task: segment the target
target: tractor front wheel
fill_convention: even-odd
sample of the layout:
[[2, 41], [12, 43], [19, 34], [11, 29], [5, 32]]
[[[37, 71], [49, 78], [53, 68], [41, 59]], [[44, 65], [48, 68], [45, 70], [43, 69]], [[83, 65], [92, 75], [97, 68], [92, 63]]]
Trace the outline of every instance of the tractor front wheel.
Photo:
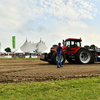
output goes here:
[[[57, 64], [57, 58], [58, 60], [57, 55], [57, 53], [54, 53], [52, 56], [52, 60], [54, 64]], [[62, 51], [61, 56], [61, 60], [62, 66], [65, 62], [65, 55]]]

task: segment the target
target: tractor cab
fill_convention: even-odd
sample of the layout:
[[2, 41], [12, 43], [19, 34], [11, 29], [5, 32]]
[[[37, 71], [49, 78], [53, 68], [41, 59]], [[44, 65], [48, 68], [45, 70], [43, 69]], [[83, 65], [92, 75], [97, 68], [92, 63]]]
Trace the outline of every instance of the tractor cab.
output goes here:
[[79, 47], [81, 47], [81, 40], [82, 42], [81, 38], [79, 39], [73, 38], [69, 38], [64, 41], [63, 39], [63, 46], [68, 46], [70, 48], [74, 48], [78, 46]]
[[64, 41], [63, 39], [63, 49], [66, 49], [67, 50], [66, 54], [67, 52], [70, 53], [76, 53], [77, 51], [81, 46], [81, 40], [82, 42], [81, 38], [79, 39], [73, 38], [69, 38]]

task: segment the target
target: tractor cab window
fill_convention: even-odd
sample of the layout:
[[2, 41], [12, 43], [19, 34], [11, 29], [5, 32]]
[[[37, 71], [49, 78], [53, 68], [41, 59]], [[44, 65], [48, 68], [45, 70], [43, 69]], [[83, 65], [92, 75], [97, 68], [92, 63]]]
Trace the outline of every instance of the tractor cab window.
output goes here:
[[80, 42], [78, 41], [71, 41], [71, 46], [70, 44], [71, 48], [76, 48], [74, 47], [80, 46]]
[[72, 48], [74, 48], [78, 45], [74, 43], [76, 42], [75, 41], [71, 41], [71, 45], [69, 46]]
[[75, 42], [73, 41], [71, 41], [71, 46], [74, 46]]
[[66, 46], [70, 46], [70, 41], [66, 41]]
[[80, 46], [80, 42], [76, 42], [74, 43], [78, 45], [76, 46]]

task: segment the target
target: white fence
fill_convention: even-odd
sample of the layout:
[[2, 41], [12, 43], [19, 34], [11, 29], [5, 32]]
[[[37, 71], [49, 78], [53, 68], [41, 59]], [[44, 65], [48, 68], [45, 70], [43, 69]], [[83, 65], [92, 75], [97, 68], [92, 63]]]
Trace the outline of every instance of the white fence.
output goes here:
[[[14, 58], [11, 56], [2, 56], [4, 55], [0, 56], [0, 58]], [[23, 57], [26, 58], [38, 58], [38, 56], [30, 56], [32, 57], [28, 56]], [[16, 58], [16, 57], [15, 56], [15, 58]]]
[[[31, 56], [31, 58], [37, 58], [37, 56]], [[30, 58], [30, 56], [25, 56], [25, 58]]]
[[12, 58], [12, 56], [0, 56], [0, 58]]

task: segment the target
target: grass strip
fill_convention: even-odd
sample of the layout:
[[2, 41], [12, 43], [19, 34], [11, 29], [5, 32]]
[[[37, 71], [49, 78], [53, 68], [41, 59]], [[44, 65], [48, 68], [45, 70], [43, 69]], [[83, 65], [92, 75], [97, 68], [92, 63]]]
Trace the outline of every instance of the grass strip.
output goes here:
[[70, 80], [56, 80], [40, 82], [26, 82], [16, 83], [0, 84], [0, 100], [100, 100], [100, 76], [97, 77], [83, 78], [74, 79]]
[[0, 61], [0, 63], [15, 63], [26, 62], [26, 63], [29, 62], [42, 62], [44, 61], [38, 60], [39, 61], [33, 60], [34, 61], [30, 60], [31, 61], [27, 60], [29, 61]]
[[[38, 58], [27, 58], [29, 59], [25, 58], [17, 58], [19, 59], [11, 58], [12, 59], [1, 58], [0, 61], [0, 63], [12, 63], [25, 62], [44, 62]], [[8, 62], [8, 60], [9, 60], [9, 61]]]

